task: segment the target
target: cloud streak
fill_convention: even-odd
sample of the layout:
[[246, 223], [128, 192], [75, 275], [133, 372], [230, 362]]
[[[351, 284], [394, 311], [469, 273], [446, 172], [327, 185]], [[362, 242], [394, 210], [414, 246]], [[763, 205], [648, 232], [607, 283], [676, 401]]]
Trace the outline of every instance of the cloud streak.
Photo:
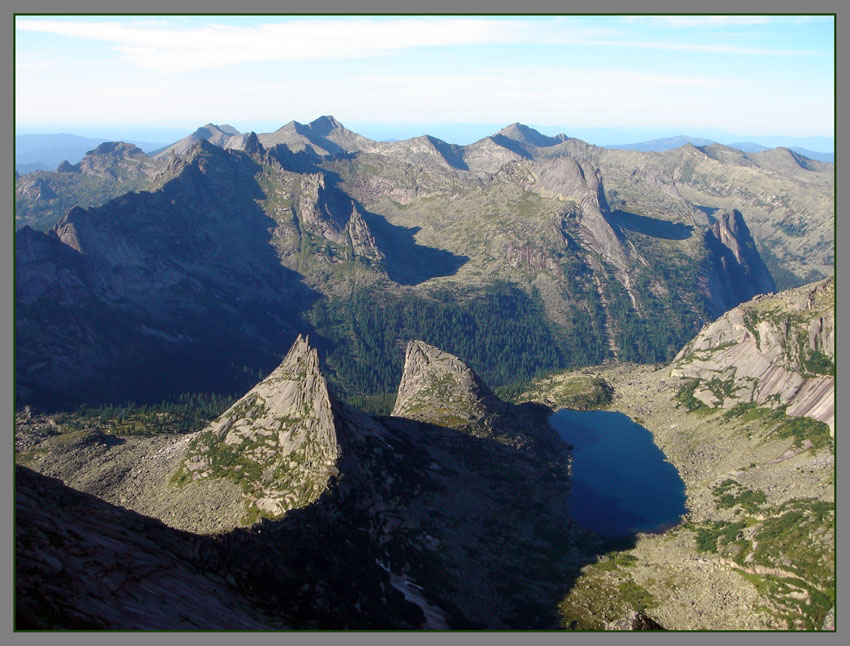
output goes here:
[[17, 20], [17, 30], [39, 32], [82, 39], [106, 42], [127, 61], [142, 69], [161, 72], [227, 68], [249, 63], [345, 59], [383, 56], [403, 49], [533, 42], [535, 25], [521, 21], [466, 18], [384, 20], [370, 19], [320, 19], [288, 21], [247, 26], [211, 24], [194, 28], [169, 28], [155, 25], [104, 21], [63, 21]]
[[[344, 19], [333, 18], [288, 20], [245, 26], [210, 24], [194, 27], [173, 27], [156, 22], [76, 21], [17, 19], [15, 29], [106, 43], [122, 60], [139, 69], [151, 72], [180, 74], [204, 70], [222, 70], [249, 64], [352, 59], [381, 57], [411, 49], [468, 46], [534, 44], [632, 48], [712, 54], [787, 56], [814, 53], [806, 50], [761, 48], [749, 46], [645, 41], [626, 38], [614, 29], [588, 25], [574, 18], [559, 18], [543, 22], [531, 20], [460, 17], [456, 18]], [[740, 19], [730, 18], [735, 25]]]
[[712, 54], [769, 56], [787, 56], [816, 55], [822, 53], [815, 50], [765, 48], [730, 44], [706, 44], [654, 41], [613, 41], [597, 41], [591, 44], [599, 46], [646, 49], [664, 51]]

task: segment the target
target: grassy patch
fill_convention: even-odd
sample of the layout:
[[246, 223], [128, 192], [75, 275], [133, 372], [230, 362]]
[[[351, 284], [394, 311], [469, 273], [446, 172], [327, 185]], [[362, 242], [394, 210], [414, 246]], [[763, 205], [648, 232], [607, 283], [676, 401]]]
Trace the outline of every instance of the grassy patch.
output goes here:
[[789, 577], [780, 577], [768, 574], [756, 574], [734, 569], [740, 576], [755, 586], [758, 592], [770, 606], [762, 606], [762, 609], [776, 616], [785, 622], [789, 629], [808, 630], [819, 630], [823, 625], [826, 616], [834, 604], [834, 595], [831, 591], [826, 593], [800, 579]]
[[832, 443], [828, 424], [806, 417], [789, 416], [785, 413], [786, 407], [782, 406], [776, 409], [764, 408], [753, 402], [738, 404], [724, 413], [724, 419], [738, 419], [744, 423], [760, 421], [767, 430], [770, 437], [779, 438], [791, 438], [795, 447], [800, 447], [806, 439], [811, 442], [813, 451]]
[[780, 507], [777, 514], [764, 522], [754, 536], [757, 544], [753, 557], [754, 562], [769, 567], [777, 567], [791, 571], [808, 581], [817, 581], [826, 585], [834, 576], [834, 572], [832, 556], [834, 551], [832, 536], [834, 529], [834, 503], [812, 500], [794, 500]]
[[745, 487], [734, 480], [727, 479], [716, 488], [713, 491], [716, 506], [720, 509], [731, 508], [737, 506], [746, 511], [752, 513], [758, 512], [760, 508], [766, 501], [766, 495], [761, 491], [755, 491]]
[[723, 546], [738, 540], [744, 540], [737, 537], [747, 525], [746, 521], [740, 521], [733, 523], [725, 521], [710, 521], [694, 528], [696, 532], [696, 547], [698, 552], [718, 553], [718, 546]]
[[658, 604], [654, 597], [644, 588], [638, 584], [629, 576], [626, 580], [617, 585], [617, 589], [621, 597], [622, 601], [636, 611], [643, 611], [649, 608], [656, 607]]
[[801, 353], [801, 361], [806, 372], [817, 375], [835, 376], [835, 364], [830, 358], [820, 351], [812, 351], [806, 356]]
[[614, 571], [621, 567], [634, 567], [637, 562], [638, 558], [628, 553], [616, 552], [612, 552], [603, 556], [600, 561], [596, 563], [595, 567], [600, 570], [607, 571]]
[[701, 380], [697, 379], [689, 379], [680, 387], [676, 395], [676, 399], [687, 408], [688, 412], [692, 412], [700, 410], [707, 410], [708, 408], [702, 401], [695, 397], [694, 392], [701, 385]]
[[559, 408], [568, 408], [576, 410], [588, 410], [602, 408], [608, 405], [612, 401], [614, 390], [603, 378], [598, 376], [569, 374], [544, 377], [524, 386], [506, 387], [496, 391], [499, 396], [514, 402], [533, 401], [547, 401]]

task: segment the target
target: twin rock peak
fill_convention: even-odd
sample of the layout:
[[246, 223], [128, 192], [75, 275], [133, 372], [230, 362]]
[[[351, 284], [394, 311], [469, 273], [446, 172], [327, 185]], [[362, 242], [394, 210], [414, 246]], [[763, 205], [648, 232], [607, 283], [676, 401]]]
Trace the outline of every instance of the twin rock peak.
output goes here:
[[[197, 436], [188, 449], [183, 465], [184, 474], [192, 480], [219, 478], [235, 479], [242, 484], [247, 506], [266, 516], [277, 517], [292, 509], [305, 506], [317, 500], [328, 487], [330, 480], [339, 474], [340, 461], [348, 445], [357, 443], [363, 434], [389, 438], [393, 434], [378, 421], [336, 399], [330, 391], [321, 370], [317, 350], [310, 345], [308, 337], [299, 335], [280, 365]], [[407, 346], [404, 370], [392, 415], [454, 429], [480, 437], [516, 436], [527, 420], [513, 412], [515, 407], [499, 400], [472, 370], [456, 356], [414, 339]], [[508, 443], [522, 446], [521, 440]]]

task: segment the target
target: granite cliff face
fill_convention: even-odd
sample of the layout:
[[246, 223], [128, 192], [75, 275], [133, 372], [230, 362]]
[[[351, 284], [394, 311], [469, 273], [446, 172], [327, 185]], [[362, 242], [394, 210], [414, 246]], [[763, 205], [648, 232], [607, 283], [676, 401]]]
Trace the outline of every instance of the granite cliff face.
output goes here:
[[749, 300], [755, 295], [770, 293], [776, 290], [774, 281], [757, 251], [753, 239], [741, 213], [735, 209], [713, 217], [710, 226], [705, 233], [706, 246], [713, 254], [714, 271], [709, 276], [710, 301], [714, 310], [718, 312], [726, 311], [736, 304]]
[[673, 363], [672, 376], [698, 379], [700, 383], [693, 395], [707, 405], [728, 407], [741, 402], [753, 402], [767, 406], [787, 406], [787, 415], [806, 416], [827, 423], [834, 434], [835, 341], [834, 278], [769, 296], [761, 296], [730, 311], [708, 326], [678, 354]]

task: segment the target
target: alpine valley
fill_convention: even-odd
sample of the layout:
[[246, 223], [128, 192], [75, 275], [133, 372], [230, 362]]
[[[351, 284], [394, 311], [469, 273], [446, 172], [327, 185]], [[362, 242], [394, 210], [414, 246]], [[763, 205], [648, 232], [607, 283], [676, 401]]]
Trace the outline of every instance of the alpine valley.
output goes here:
[[[427, 136], [396, 142], [371, 141], [327, 117], [261, 134], [210, 124], [150, 156], [128, 142], [101, 143], [78, 163], [16, 176], [15, 292], [16, 624], [18, 629], [199, 630], [822, 630], [834, 626], [834, 480], [835, 391], [834, 166], [782, 148], [749, 153], [715, 144], [649, 152], [599, 148], [565, 135], [549, 137], [518, 123], [465, 147]], [[611, 538], [581, 526], [568, 513], [572, 449], [548, 422], [560, 408], [618, 410], [648, 429], [685, 484], [687, 514], [672, 528]]]

